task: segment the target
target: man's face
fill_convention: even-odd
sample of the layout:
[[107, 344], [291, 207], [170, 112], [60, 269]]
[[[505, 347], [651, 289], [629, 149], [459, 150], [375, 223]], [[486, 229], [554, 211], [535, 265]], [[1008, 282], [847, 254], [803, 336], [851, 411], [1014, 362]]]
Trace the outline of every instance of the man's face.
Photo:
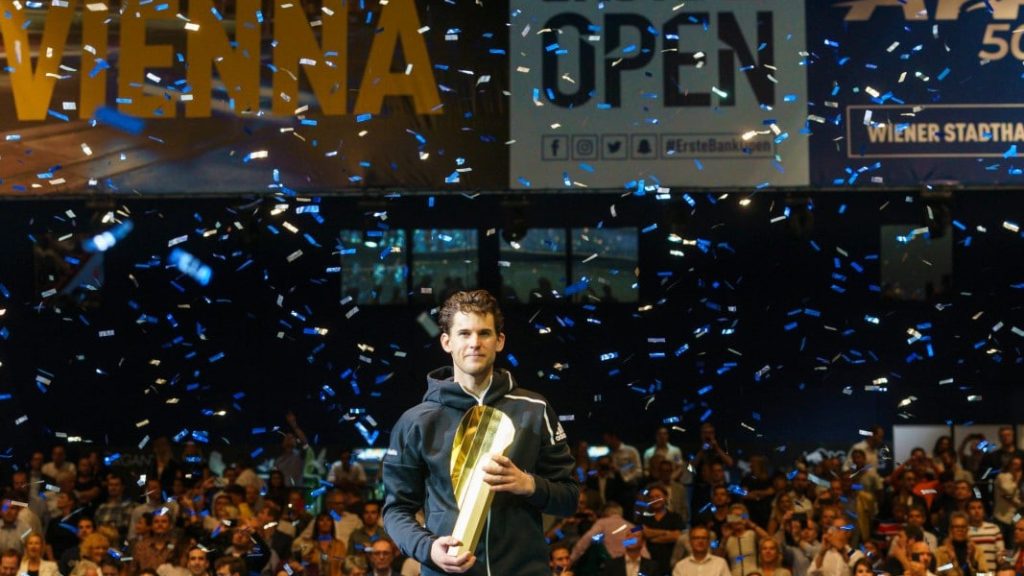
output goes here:
[[45, 456], [42, 452], [34, 452], [31, 457], [29, 462], [32, 469], [37, 471], [41, 468], [44, 463]]
[[971, 496], [971, 490], [970, 485], [966, 482], [956, 482], [955, 489], [955, 500], [968, 500]]
[[984, 507], [981, 501], [971, 501], [968, 505], [967, 512], [970, 522], [976, 525], [981, 523], [984, 519]]
[[691, 528], [689, 537], [691, 549], [695, 555], [704, 555], [710, 548], [710, 536], [708, 530], [702, 527], [698, 528]]
[[15, 505], [9, 500], [5, 500], [2, 505], [3, 507], [2, 518], [6, 524], [14, 524], [17, 520], [18, 515], [20, 511], [19, 507]]
[[12, 486], [15, 492], [19, 495], [27, 495], [29, 490], [28, 475], [23, 471], [19, 471], [12, 474]]
[[923, 527], [925, 520], [924, 515], [921, 510], [917, 509], [909, 509], [907, 516], [907, 523], [914, 526]]
[[916, 484], [917, 480], [916, 475], [908, 471], [903, 474], [902, 483], [903, 489], [907, 491], [911, 491]]
[[1024, 547], [1024, 518], [1015, 523], [1014, 528], [1014, 541], [1015, 547]]
[[371, 566], [376, 570], [384, 570], [390, 567], [394, 557], [394, 553], [390, 542], [379, 540], [374, 542], [369, 552]]
[[328, 497], [326, 504], [329, 509], [340, 515], [344, 512], [345, 504], [343, 495], [335, 492]]
[[248, 531], [244, 529], [239, 528], [232, 531], [231, 538], [232, 546], [241, 550], [248, 550], [250, 543], [250, 536]]
[[658, 512], [665, 509], [667, 496], [661, 489], [652, 489], [648, 491], [648, 500], [649, 506], [652, 511]]
[[206, 553], [199, 549], [189, 551], [187, 563], [187, 568], [192, 576], [201, 576], [207, 574], [209, 564]]
[[5, 556], [0, 559], [0, 576], [17, 576], [17, 572], [20, 564], [17, 556]]
[[570, 566], [570, 551], [566, 548], [556, 548], [551, 554], [549, 565], [553, 571], [566, 571]]
[[481, 378], [491, 373], [498, 352], [502, 351], [505, 343], [505, 334], [496, 332], [493, 314], [482, 314], [458, 312], [453, 316], [449, 332], [441, 335], [442, 348], [452, 356], [456, 374], [464, 374], [477, 378]]
[[216, 568], [216, 576], [238, 576], [232, 574], [229, 564]]
[[171, 521], [169, 516], [165, 514], [161, 514], [153, 517], [152, 526], [152, 534], [159, 535], [167, 534], [170, 530], [171, 526]]
[[151, 502], [155, 503], [162, 500], [162, 488], [159, 481], [153, 480], [149, 480], [146, 484], [147, 499]]
[[713, 492], [712, 497], [712, 502], [717, 508], [721, 508], [727, 505], [730, 499], [728, 490], [723, 487], [716, 487]]
[[926, 542], [920, 541], [912, 543], [910, 549], [912, 561], [919, 562], [927, 569], [931, 563], [931, 551]]
[[713, 426], [709, 424], [706, 424], [701, 427], [700, 432], [702, 443], [707, 443], [713, 441], [715, 438], [715, 430]]
[[1010, 429], [1002, 429], [999, 433], [1000, 443], [1005, 447], [1013, 447], [1013, 431]]
[[710, 482], [715, 484], [725, 481], [725, 475], [724, 468], [720, 463], [716, 463], [711, 465], [710, 470]]
[[804, 472], [798, 472], [794, 478], [792, 484], [794, 490], [801, 493], [805, 492], [808, 488], [809, 482], [807, 474]]
[[884, 442], [885, 432], [884, 428], [878, 427], [871, 432], [873, 432], [871, 437], [872, 443], [875, 447], [879, 446]]
[[866, 461], [866, 457], [863, 452], [857, 450], [852, 455], [852, 459], [855, 469], [859, 470], [865, 467]]
[[829, 540], [833, 547], [840, 549], [844, 549], [848, 543], [849, 537], [848, 531], [845, 528], [845, 521], [839, 517], [832, 521], [831, 529], [829, 531]]
[[667, 428], [659, 428], [656, 433], [656, 440], [657, 444], [662, 446], [667, 444], [669, 440], [669, 433]]
[[107, 487], [108, 493], [112, 498], [119, 499], [123, 494], [123, 481], [119, 477], [111, 476], [107, 482]]
[[960, 542], [964, 541], [968, 539], [968, 521], [963, 518], [954, 518], [950, 523], [950, 535], [952, 540]]
[[375, 504], [366, 504], [362, 514], [362, 520], [365, 527], [374, 527], [379, 523], [380, 513], [379, 506]]
[[94, 525], [92, 519], [84, 518], [79, 520], [77, 524], [78, 534], [78, 538], [82, 541], [86, 537], [94, 532]]
[[64, 448], [60, 446], [55, 446], [52, 450], [51, 454], [51, 458], [54, 463], [59, 466], [65, 461], [66, 454]]
[[92, 468], [92, 461], [86, 457], [82, 457], [84, 458], [79, 458], [77, 468], [78, 472], [84, 475], [88, 475], [91, 474]]

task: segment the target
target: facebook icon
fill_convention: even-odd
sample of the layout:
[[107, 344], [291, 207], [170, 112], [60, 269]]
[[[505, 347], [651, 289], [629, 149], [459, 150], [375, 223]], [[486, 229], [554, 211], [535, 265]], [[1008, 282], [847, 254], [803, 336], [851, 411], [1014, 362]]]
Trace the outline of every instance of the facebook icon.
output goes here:
[[565, 135], [546, 135], [542, 137], [542, 160], [569, 160], [569, 137]]

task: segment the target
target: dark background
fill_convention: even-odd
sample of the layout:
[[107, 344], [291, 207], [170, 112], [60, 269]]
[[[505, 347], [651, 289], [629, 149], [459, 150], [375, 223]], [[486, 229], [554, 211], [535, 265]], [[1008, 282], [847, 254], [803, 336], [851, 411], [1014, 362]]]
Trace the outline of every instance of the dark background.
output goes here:
[[[733, 450], [772, 452], [781, 461], [823, 444], [846, 448], [874, 423], [1017, 422], [1020, 402], [1022, 329], [1023, 237], [1004, 228], [1024, 207], [1019, 191], [956, 190], [945, 197], [911, 191], [797, 194], [690, 194], [694, 207], [676, 190], [668, 200], [614, 194], [523, 196], [496, 194], [445, 196], [392, 196], [318, 198], [323, 224], [293, 210], [271, 217], [274, 197], [30, 200], [5, 202], [1, 214], [0, 281], [11, 295], [0, 294], [0, 331], [0, 395], [0, 452], [21, 460], [28, 446], [45, 446], [59, 433], [81, 436], [99, 446], [134, 446], [145, 436], [203, 430], [215, 446], [276, 446], [279, 436], [252, 433], [253, 428], [284, 425], [284, 411], [294, 410], [310, 437], [330, 446], [366, 444], [354, 424], [382, 432], [375, 445], [385, 444], [391, 423], [423, 395], [425, 372], [450, 361], [416, 321], [424, 305], [366, 306], [347, 319], [353, 304], [340, 304], [341, 276], [325, 269], [340, 265], [334, 244], [339, 230], [367, 226], [366, 213], [386, 210], [391, 228], [479, 228], [479, 285], [499, 289], [498, 236], [485, 233], [520, 218], [530, 227], [634, 227], [639, 235], [639, 303], [581, 305], [565, 301], [505, 303], [507, 346], [519, 383], [547, 395], [563, 418], [570, 439], [598, 440], [601, 430], [617, 428], [628, 442], [644, 447], [664, 419], [680, 417], [672, 442], [694, 450], [700, 419], [710, 419]], [[952, 291], [924, 302], [889, 302], [870, 286], [880, 284], [880, 225], [925, 226], [927, 204], [932, 206], [934, 232], [955, 220], [954, 235]], [[105, 254], [103, 285], [86, 297], [41, 299], [32, 248], [46, 234], [88, 236], [106, 228], [97, 218], [110, 209], [130, 214], [136, 230]], [[213, 281], [205, 288], [166, 266], [169, 240], [188, 233], [182, 247], [213, 267]], [[915, 327], [930, 340], [935, 356], [928, 357], [925, 343], [907, 344], [907, 329]], [[286, 219], [311, 235], [321, 248], [279, 226]], [[669, 242], [669, 233], [706, 242], [705, 249]], [[867, 392], [863, 387], [884, 376], [887, 392]], [[324, 337], [303, 334], [309, 326], [329, 329]], [[44, 394], [34, 380], [53, 374]], [[285, 258], [301, 247], [304, 255], [290, 264]], [[901, 409], [899, 402], [912, 395], [918, 399]], [[788, 205], [790, 217], [772, 224]]]

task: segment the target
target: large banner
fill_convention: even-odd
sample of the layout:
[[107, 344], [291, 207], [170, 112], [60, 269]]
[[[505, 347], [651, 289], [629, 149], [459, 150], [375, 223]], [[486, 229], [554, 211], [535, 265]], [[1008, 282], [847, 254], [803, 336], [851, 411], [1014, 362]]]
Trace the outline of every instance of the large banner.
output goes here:
[[1016, 184], [1023, 180], [1017, 147], [1024, 144], [1024, 92], [1021, 88], [1024, 54], [1018, 1], [914, 0], [845, 0], [807, 3], [811, 55], [809, 71], [812, 110], [811, 181], [817, 186], [918, 186], [928, 184]]
[[505, 142], [508, 138], [505, 88], [507, 83], [505, 15], [499, 6], [465, 2], [391, 0], [387, 2], [342, 0], [130, 0], [111, 5], [99, 0], [0, 0], [5, 70], [0, 73], [0, 194], [81, 192], [93, 188], [126, 192], [197, 192], [352, 189], [382, 187], [455, 190], [504, 187], [506, 178]]
[[807, 84], [803, 56], [805, 30], [803, 1], [793, 0], [674, 2], [643, 0], [628, 2], [568, 2], [556, 0], [511, 0], [514, 18], [511, 41], [511, 188], [620, 187], [642, 178], [646, 185], [715, 187], [800, 186], [808, 184], [808, 138], [799, 135], [807, 116]]
[[1024, 139], [1022, 2], [1007, 0], [608, 0], [604, 2], [551, 0], [123, 0], [0, 0], [0, 195], [75, 194], [93, 191], [136, 193], [403, 191], [470, 193], [489, 190], [642, 189], [673, 187], [750, 189], [915, 186], [924, 184], [1019, 185], [1024, 173], [1017, 156]]

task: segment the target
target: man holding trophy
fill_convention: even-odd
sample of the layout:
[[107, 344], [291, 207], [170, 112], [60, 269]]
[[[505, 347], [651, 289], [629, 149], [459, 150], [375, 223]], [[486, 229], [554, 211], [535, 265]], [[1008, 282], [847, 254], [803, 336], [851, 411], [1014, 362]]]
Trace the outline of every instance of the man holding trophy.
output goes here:
[[[548, 554], [541, 523], [541, 513], [567, 517], [576, 511], [579, 487], [572, 474], [574, 463], [564, 432], [553, 409], [541, 395], [518, 387], [508, 371], [494, 368], [496, 356], [504, 347], [503, 318], [496, 299], [484, 290], [454, 293], [442, 306], [439, 317], [441, 347], [452, 356], [453, 365], [428, 373], [428, 389], [421, 403], [404, 414], [392, 430], [390, 448], [383, 461], [383, 477], [387, 494], [383, 511], [385, 528], [404, 553], [422, 563], [422, 574], [462, 573], [499, 576], [549, 576]], [[416, 513], [422, 509], [426, 526], [417, 522]]]

